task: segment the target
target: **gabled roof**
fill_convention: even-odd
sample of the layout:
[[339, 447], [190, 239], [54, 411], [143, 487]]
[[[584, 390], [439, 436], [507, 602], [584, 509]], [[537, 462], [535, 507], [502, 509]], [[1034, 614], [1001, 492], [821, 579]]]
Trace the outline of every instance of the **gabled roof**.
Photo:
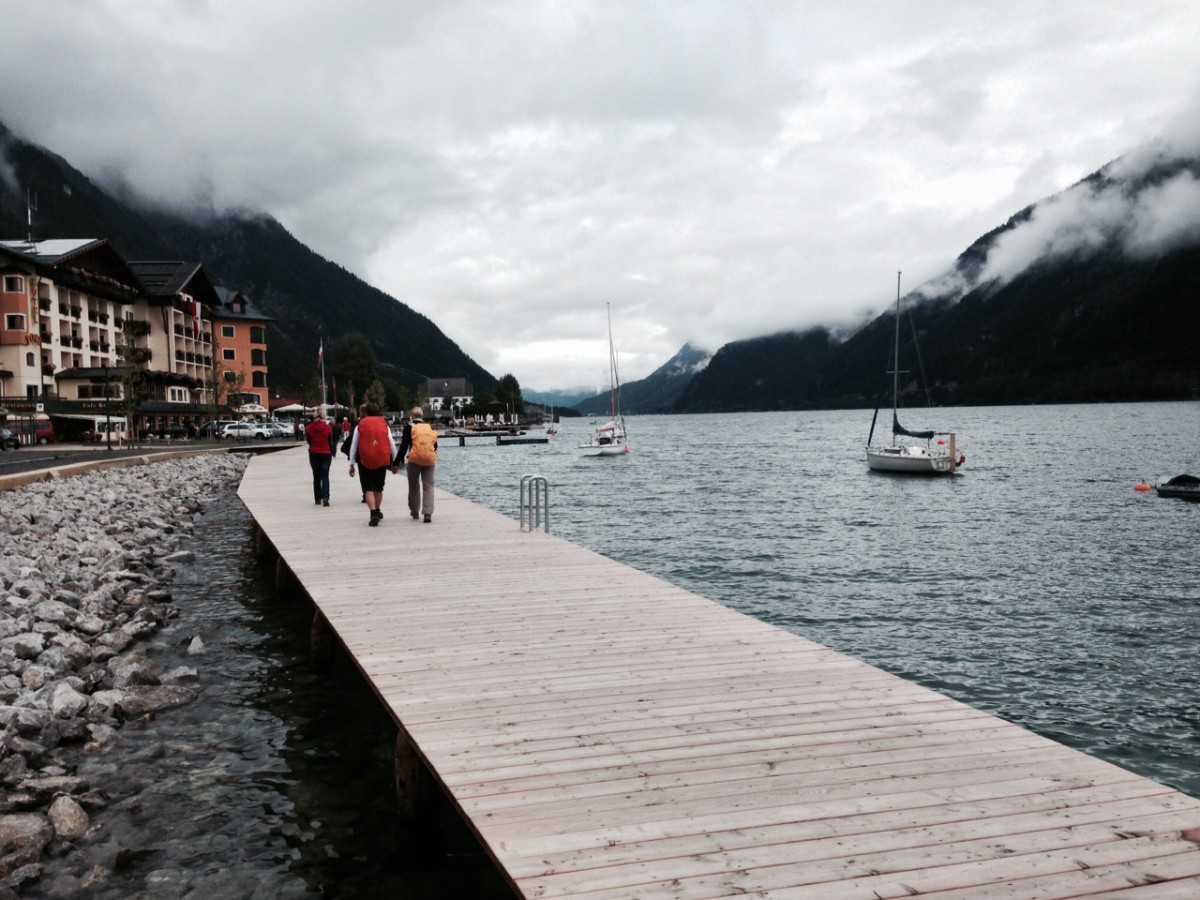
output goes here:
[[[217, 284], [215, 289], [221, 301], [220, 306], [214, 309], [214, 319], [270, 322], [273, 318], [260, 313], [250, 302], [246, 295], [240, 291], [234, 291]], [[243, 310], [239, 312], [235, 309], [236, 305], [241, 305]]]
[[57, 239], [40, 241], [31, 243], [24, 241], [0, 241], [0, 247], [20, 253], [32, 259], [48, 265], [53, 265], [65, 257], [76, 256], [95, 246], [108, 245], [107, 240], [81, 239]]
[[0, 241], [0, 259], [7, 258], [18, 264], [32, 267], [35, 272], [52, 280], [128, 302], [134, 296], [143, 296], [146, 292], [144, 285], [130, 265], [106, 239], [56, 239], [31, 243], [23, 241]]
[[204, 305], [215, 308], [221, 300], [201, 264], [178, 261], [130, 261], [129, 265], [141, 280], [150, 296], [162, 299], [174, 299], [186, 293]]

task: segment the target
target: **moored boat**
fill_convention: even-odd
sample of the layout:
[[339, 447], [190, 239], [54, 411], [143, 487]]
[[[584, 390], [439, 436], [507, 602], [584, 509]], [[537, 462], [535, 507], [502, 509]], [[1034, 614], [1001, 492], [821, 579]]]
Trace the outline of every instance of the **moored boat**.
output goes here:
[[625, 423], [620, 406], [620, 385], [615, 351], [612, 339], [611, 312], [609, 307], [608, 318], [610, 377], [610, 420], [596, 427], [588, 443], [579, 446], [584, 457], [618, 456], [629, 452]]
[[966, 459], [958, 452], [955, 434], [932, 431], [915, 431], [904, 428], [898, 419], [899, 373], [900, 275], [898, 271], [893, 347], [890, 353], [892, 381], [892, 437], [890, 443], [872, 444], [879, 410], [877, 405], [873, 418], [865, 456], [870, 470], [883, 472], [919, 475], [953, 475]]
[[1167, 497], [1200, 501], [1200, 478], [1186, 473], [1162, 479], [1155, 485], [1155, 490], [1160, 497]]

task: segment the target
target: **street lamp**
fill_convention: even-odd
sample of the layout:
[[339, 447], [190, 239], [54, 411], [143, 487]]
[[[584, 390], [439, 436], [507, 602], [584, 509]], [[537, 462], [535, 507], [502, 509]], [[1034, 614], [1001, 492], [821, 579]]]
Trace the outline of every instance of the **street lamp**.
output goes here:
[[106, 419], [105, 439], [107, 450], [112, 452], [111, 431], [110, 400], [110, 391], [109, 368], [107, 364], [103, 365], [104, 385], [104, 392]]

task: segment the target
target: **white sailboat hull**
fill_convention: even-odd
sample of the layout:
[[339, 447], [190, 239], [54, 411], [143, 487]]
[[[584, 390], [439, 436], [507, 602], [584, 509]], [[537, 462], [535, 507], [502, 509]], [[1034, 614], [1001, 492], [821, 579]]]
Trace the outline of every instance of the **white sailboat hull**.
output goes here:
[[887, 447], [870, 447], [865, 451], [869, 470], [908, 474], [941, 475], [953, 475], [956, 468], [955, 460], [948, 452], [931, 452], [928, 448], [916, 445]]
[[606, 445], [602, 446], [590, 445], [584, 445], [580, 447], [581, 455], [585, 457], [620, 456], [628, 452], [628, 448], [623, 443], [618, 445]]

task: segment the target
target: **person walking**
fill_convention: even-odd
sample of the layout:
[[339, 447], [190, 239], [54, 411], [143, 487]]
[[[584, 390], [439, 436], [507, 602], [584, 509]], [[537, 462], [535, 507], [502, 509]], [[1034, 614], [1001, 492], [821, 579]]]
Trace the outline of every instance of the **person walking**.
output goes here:
[[330, 488], [329, 475], [330, 467], [336, 452], [336, 440], [334, 432], [327, 420], [325, 411], [320, 409], [313, 423], [305, 430], [304, 435], [308, 446], [310, 467], [312, 468], [314, 497], [317, 505], [329, 506]]
[[397, 445], [386, 420], [380, 414], [379, 407], [374, 403], [365, 403], [362, 408], [362, 415], [353, 432], [349, 456], [350, 460], [349, 474], [354, 477], [357, 464], [360, 468], [360, 482], [369, 512], [368, 525], [375, 527], [383, 517], [381, 506], [387, 472], [390, 467], [394, 473], [398, 467]]
[[430, 523], [434, 512], [434, 472], [437, 462], [437, 436], [432, 427], [423, 421], [423, 411], [419, 406], [411, 409], [410, 420], [404, 427], [396, 461], [407, 461], [408, 501], [410, 516], [414, 519], [423, 518], [423, 523]]

